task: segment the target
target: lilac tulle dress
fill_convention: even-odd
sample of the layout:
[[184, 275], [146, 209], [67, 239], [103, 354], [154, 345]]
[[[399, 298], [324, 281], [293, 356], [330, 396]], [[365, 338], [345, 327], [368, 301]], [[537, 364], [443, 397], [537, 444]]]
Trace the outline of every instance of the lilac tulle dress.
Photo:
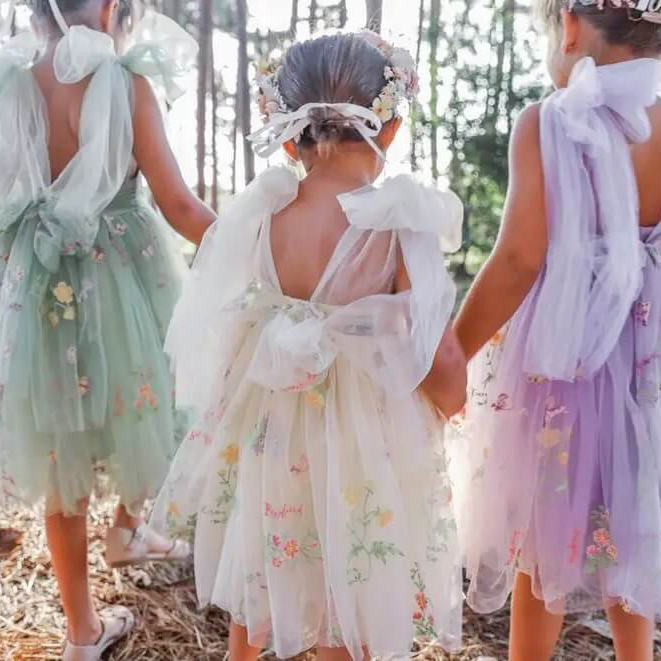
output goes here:
[[504, 606], [518, 570], [531, 575], [534, 593], [553, 612], [587, 611], [619, 604], [631, 612], [650, 617], [661, 614], [661, 511], [660, 488], [661, 412], [661, 228], [640, 230], [637, 188], [630, 153], [630, 143], [648, 140], [651, 129], [646, 109], [654, 103], [661, 65], [650, 58], [600, 68], [587, 58], [577, 65], [568, 88], [551, 95], [541, 109], [541, 145], [547, 192], [549, 247], [546, 265], [537, 283], [510, 323], [481, 352], [470, 367], [469, 400], [464, 425], [466, 436], [451, 451], [461, 540], [470, 577], [469, 604], [485, 613]]

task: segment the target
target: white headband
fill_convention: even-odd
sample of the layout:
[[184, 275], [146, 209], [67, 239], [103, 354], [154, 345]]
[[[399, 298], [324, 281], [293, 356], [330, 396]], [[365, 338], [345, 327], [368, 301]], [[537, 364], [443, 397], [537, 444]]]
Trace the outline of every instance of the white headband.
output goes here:
[[250, 135], [248, 139], [253, 143], [255, 152], [261, 157], [266, 158], [274, 153], [287, 142], [298, 139], [302, 134], [313, 122], [309, 112], [316, 109], [330, 109], [339, 115], [345, 122], [346, 126], [355, 129], [374, 150], [381, 159], [386, 160], [385, 155], [374, 139], [380, 133], [383, 126], [382, 120], [371, 110], [365, 107], [349, 103], [309, 103], [295, 111], [273, 113], [266, 124], [261, 128]]

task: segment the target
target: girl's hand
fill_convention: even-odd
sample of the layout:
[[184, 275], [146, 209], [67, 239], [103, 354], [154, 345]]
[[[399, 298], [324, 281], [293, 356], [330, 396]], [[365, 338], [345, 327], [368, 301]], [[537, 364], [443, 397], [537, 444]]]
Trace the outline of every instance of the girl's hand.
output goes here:
[[166, 135], [160, 108], [150, 84], [146, 79], [139, 76], [133, 76], [134, 90], [134, 155], [138, 164], [148, 183], [156, 203], [173, 229], [189, 241], [199, 245], [206, 231], [216, 218], [214, 212], [191, 192], [183, 179], [179, 166], [173, 154]]
[[503, 221], [495, 249], [473, 284], [458, 316], [455, 326], [459, 340], [468, 359], [472, 358], [510, 319], [521, 305], [536, 281], [545, 262], [548, 244], [546, 213], [545, 187], [540, 142], [540, 105], [535, 105], [526, 109], [521, 115], [514, 130], [510, 147], [510, 181]]

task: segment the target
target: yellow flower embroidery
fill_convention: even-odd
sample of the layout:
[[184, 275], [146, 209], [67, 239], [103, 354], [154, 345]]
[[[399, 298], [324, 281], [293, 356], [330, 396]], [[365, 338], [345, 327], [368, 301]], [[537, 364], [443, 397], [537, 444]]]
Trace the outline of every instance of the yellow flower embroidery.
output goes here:
[[178, 506], [176, 502], [175, 503], [174, 501], [170, 503], [169, 508], [169, 514], [173, 516], [174, 517], [179, 517], [180, 515], [180, 511]]
[[227, 464], [232, 465], [238, 463], [239, 455], [239, 450], [238, 445], [234, 444], [230, 444], [220, 455], [221, 459]]
[[308, 392], [305, 397], [307, 404], [315, 408], [322, 409], [325, 405], [325, 400], [324, 396], [319, 392], [314, 390]]
[[343, 499], [346, 505], [350, 507], [356, 507], [360, 502], [361, 498], [363, 494], [363, 489], [360, 487], [347, 487], [343, 493]]
[[74, 291], [72, 287], [68, 285], [64, 282], [59, 282], [57, 286], [53, 289], [53, 293], [58, 302], [67, 305], [73, 302]]
[[384, 510], [379, 513], [378, 517], [378, 521], [379, 527], [384, 528], [388, 526], [393, 521], [394, 515], [393, 511], [389, 510]]
[[565, 451], [559, 453], [558, 458], [559, 463], [564, 466], [568, 464], [569, 460], [569, 453]]
[[59, 318], [58, 314], [54, 311], [52, 311], [48, 313], [48, 319], [50, 323], [53, 328], [57, 328], [59, 324]]
[[569, 441], [571, 436], [571, 427], [563, 430], [559, 429], [552, 429], [547, 427], [541, 430], [538, 435], [538, 440], [544, 448], [549, 449], [557, 446], [564, 442]]

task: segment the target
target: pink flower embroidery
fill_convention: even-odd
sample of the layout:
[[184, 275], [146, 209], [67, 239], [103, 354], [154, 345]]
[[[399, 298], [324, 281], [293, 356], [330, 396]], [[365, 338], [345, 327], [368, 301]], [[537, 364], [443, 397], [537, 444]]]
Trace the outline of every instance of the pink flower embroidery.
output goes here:
[[293, 539], [289, 539], [286, 543], [284, 547], [284, 552], [286, 556], [292, 559], [296, 557], [299, 553], [300, 549], [298, 542]]
[[278, 557], [274, 557], [272, 560], [272, 566], [275, 568], [281, 568], [283, 564], [282, 558]]
[[80, 395], [83, 397], [89, 394], [91, 387], [90, 377], [84, 376], [80, 377], [78, 386]]
[[587, 549], [586, 553], [587, 553], [588, 557], [593, 558], [598, 557], [600, 553], [599, 549], [598, 547], [594, 545], [590, 545]]
[[637, 323], [645, 327], [649, 325], [651, 310], [651, 302], [642, 302], [637, 304], [634, 309], [634, 316], [636, 323]]
[[414, 621], [418, 621], [422, 619], [422, 613], [420, 612], [415, 612], [413, 615], [413, 619]]
[[282, 542], [282, 541], [281, 537], [276, 534], [272, 537], [273, 546], [274, 545], [275, 547], [279, 547]]
[[600, 547], [604, 547], [610, 543], [610, 536], [609, 531], [605, 528], [600, 528], [595, 530], [593, 534], [593, 538], [596, 544]]
[[508, 395], [502, 392], [497, 398], [496, 402], [492, 403], [491, 407], [494, 411], [498, 412], [511, 410], [512, 406]]
[[425, 594], [423, 593], [418, 593], [415, 598], [418, 605], [421, 611], [425, 611], [427, 608], [428, 604], [428, 600]]

